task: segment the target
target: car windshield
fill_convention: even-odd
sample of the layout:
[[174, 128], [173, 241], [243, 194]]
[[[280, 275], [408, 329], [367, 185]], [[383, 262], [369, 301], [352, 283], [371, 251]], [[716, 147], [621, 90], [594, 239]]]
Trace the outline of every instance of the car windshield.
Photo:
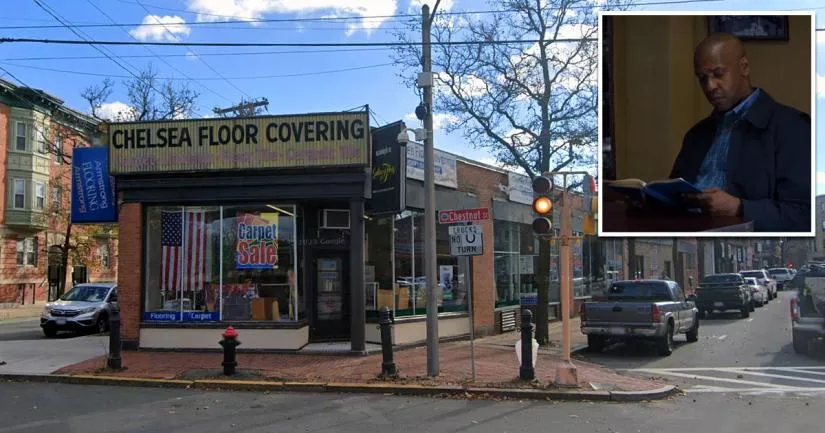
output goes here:
[[703, 284], [717, 284], [722, 283], [741, 284], [741, 276], [734, 274], [720, 274], [718, 275], [712, 275], [705, 277], [702, 281]]
[[748, 272], [742, 272], [742, 275], [745, 277], [764, 278], [764, 273], [761, 271], [750, 271]]
[[630, 282], [626, 283], [613, 284], [608, 291], [608, 300], [642, 300], [665, 301], [670, 301], [671, 297], [667, 285], [659, 282]]
[[784, 269], [771, 269], [767, 272], [769, 272], [769, 274], [774, 276], [779, 275], [786, 275], [787, 273], [788, 272]]
[[753, 285], [757, 285], [757, 282], [755, 278], [746, 278], [745, 280], [746, 284]]
[[76, 286], [60, 297], [60, 300], [69, 301], [94, 302], [100, 302], [104, 301], [109, 289], [108, 287], [96, 286]]

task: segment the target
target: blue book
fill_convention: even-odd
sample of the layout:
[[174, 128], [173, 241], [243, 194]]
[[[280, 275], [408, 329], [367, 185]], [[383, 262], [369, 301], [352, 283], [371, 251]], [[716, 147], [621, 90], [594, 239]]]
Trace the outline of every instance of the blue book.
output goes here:
[[625, 179], [606, 182], [606, 185], [612, 189], [623, 194], [632, 202], [644, 207], [649, 206], [665, 206], [670, 208], [686, 210], [693, 212], [697, 212], [698, 210], [686, 204], [682, 198], [682, 194], [689, 193], [702, 193], [701, 189], [681, 178], [645, 182], [639, 179]]

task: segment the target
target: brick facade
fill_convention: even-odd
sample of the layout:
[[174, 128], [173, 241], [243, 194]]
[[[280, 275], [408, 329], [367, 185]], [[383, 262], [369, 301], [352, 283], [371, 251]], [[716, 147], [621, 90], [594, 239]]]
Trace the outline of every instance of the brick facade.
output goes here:
[[[477, 335], [487, 335], [495, 333], [495, 304], [497, 295], [494, 276], [493, 243], [494, 235], [492, 218], [479, 223], [483, 227], [484, 239], [484, 255], [473, 257], [472, 262], [473, 275], [472, 279], [473, 297], [474, 327]], [[498, 185], [507, 183], [507, 177], [504, 173], [488, 169], [462, 161], [457, 161], [458, 186], [461, 191], [473, 193], [478, 197], [479, 205], [492, 210], [493, 198], [505, 198]]]
[[119, 213], [120, 238], [129, 240], [120, 246], [119, 255], [122, 261], [128, 265], [120, 269], [118, 273], [119, 304], [121, 309], [122, 338], [126, 346], [137, 347], [139, 339], [139, 329], [141, 309], [141, 296], [142, 276], [141, 269], [143, 249], [143, 229], [142, 208], [139, 203], [126, 203], [121, 206]]

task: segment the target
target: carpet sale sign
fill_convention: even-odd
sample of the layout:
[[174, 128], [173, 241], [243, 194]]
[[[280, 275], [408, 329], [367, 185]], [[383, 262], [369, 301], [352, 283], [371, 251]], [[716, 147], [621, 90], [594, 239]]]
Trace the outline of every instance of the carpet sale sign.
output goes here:
[[237, 226], [236, 262], [236, 269], [275, 269], [278, 265], [278, 213], [262, 213], [261, 215], [247, 214], [241, 214], [237, 217], [238, 221]]

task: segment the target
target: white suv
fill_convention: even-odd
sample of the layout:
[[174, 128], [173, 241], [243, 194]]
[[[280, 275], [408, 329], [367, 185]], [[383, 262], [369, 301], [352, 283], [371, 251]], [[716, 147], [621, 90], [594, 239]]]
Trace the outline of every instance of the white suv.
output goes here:
[[750, 270], [740, 271], [739, 274], [746, 278], [755, 278], [760, 285], [764, 285], [766, 287], [768, 294], [768, 300], [771, 300], [777, 298], [777, 291], [776, 282], [770, 275], [767, 271], [763, 269], [757, 270]]

